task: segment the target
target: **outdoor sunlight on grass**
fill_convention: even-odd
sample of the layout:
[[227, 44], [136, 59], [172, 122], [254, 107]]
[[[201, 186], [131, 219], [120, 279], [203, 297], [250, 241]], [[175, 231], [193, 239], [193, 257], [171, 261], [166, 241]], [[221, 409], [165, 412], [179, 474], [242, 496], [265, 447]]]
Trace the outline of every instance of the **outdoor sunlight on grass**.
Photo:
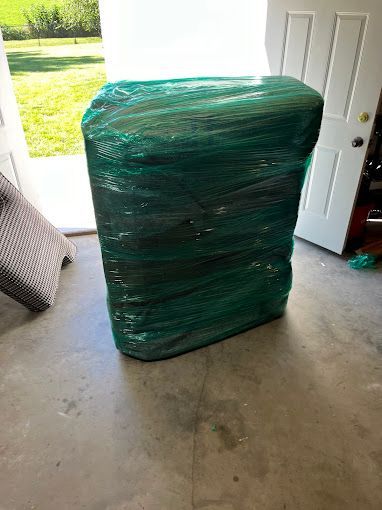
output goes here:
[[62, 40], [60, 45], [46, 45], [50, 41], [55, 44], [57, 40], [42, 41], [42, 47], [31, 41], [11, 41], [6, 43], [6, 51], [25, 133], [31, 157], [39, 157], [74, 154], [83, 152], [83, 144], [80, 123], [84, 110], [95, 93], [106, 81], [101, 42], [85, 42], [79, 38], [79, 44], [68, 44], [68, 40]]

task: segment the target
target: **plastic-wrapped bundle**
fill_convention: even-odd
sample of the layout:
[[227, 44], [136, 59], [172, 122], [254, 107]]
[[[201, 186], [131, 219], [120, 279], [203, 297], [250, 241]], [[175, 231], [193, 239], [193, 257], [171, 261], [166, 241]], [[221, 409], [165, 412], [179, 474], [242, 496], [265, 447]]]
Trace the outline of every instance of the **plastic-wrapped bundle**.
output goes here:
[[108, 303], [116, 346], [124, 353], [145, 360], [165, 358], [211, 343], [278, 317], [283, 313], [291, 286], [291, 268], [292, 238], [307, 161], [318, 137], [323, 101], [317, 92], [293, 78], [269, 76], [248, 78], [203, 78], [142, 82], [120, 82], [107, 84], [97, 94], [84, 116], [82, 126], [108, 292]]

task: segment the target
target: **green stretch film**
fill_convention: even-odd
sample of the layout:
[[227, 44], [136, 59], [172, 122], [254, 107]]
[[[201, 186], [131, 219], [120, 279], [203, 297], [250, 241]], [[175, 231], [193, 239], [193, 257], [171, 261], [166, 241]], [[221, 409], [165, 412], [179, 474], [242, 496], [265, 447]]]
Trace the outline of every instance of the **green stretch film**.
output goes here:
[[108, 292], [108, 304], [116, 346], [125, 354], [145, 360], [166, 358], [216, 341], [278, 317], [283, 313], [291, 286], [291, 269], [292, 239], [307, 162], [318, 136], [324, 99], [314, 90], [291, 77], [268, 76], [235, 78], [198, 78], [143, 82], [124, 81], [106, 84], [94, 98], [82, 121], [91, 186]]

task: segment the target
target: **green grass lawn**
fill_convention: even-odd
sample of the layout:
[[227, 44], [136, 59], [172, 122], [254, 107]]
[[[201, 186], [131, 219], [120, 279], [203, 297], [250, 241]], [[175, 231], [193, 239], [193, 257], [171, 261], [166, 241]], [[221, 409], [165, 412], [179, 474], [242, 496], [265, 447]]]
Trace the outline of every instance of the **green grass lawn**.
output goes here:
[[6, 50], [22, 121], [31, 157], [37, 157], [74, 154], [83, 152], [83, 144], [80, 123], [84, 110], [95, 93], [106, 80], [104, 65], [100, 42], [85, 43], [80, 39], [78, 44], [44, 45], [25, 46], [29, 41], [11, 41], [6, 43]]
[[42, 3], [47, 6], [55, 4], [57, 5], [61, 4], [62, 0], [0, 0], [0, 25], [4, 24], [9, 25], [21, 25], [26, 23], [22, 11], [23, 9], [27, 9], [34, 3]]

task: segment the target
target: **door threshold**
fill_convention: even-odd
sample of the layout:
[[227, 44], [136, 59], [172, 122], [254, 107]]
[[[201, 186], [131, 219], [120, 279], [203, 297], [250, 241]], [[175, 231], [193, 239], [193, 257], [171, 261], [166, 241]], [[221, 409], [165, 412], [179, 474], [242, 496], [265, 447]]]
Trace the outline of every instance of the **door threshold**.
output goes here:
[[98, 232], [95, 228], [59, 228], [58, 230], [67, 237], [79, 236], [95, 234]]

